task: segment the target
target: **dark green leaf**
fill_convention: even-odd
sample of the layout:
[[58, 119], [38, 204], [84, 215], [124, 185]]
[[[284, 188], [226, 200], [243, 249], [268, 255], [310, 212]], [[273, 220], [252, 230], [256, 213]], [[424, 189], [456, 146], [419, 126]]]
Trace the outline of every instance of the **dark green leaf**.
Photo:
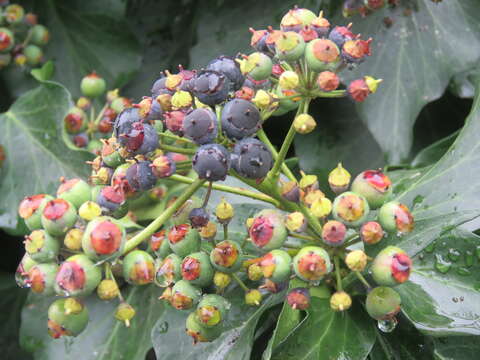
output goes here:
[[[394, 9], [388, 8], [378, 11], [364, 19], [356, 17], [347, 21], [337, 16], [335, 22], [354, 22], [353, 30], [366, 38], [374, 37], [372, 56], [353, 73], [345, 72], [345, 77], [349, 80], [365, 75], [371, 75], [384, 80], [377, 92], [357, 108], [361, 117], [381, 146], [387, 153], [391, 162], [398, 162], [408, 157], [412, 141], [412, 128], [419, 113], [424, 105], [442, 95], [452, 75], [472, 68], [480, 59], [480, 39], [477, 35], [480, 31], [480, 24], [477, 20], [480, 13], [480, 4], [475, 0], [433, 2], [429, 0], [421, 0], [414, 2], [403, 2]], [[388, 29], [383, 23], [384, 17], [388, 17], [394, 22]]]
[[365, 359], [369, 353], [375, 341], [375, 331], [373, 323], [368, 317], [359, 304], [355, 304], [348, 312], [334, 312], [330, 309], [329, 300], [312, 297], [311, 303], [307, 317], [300, 328], [281, 345], [278, 351], [274, 354], [273, 359], [284, 360], [294, 359], [299, 360], [348, 359]]
[[412, 161], [412, 166], [417, 167], [421, 167], [433, 164], [440, 160], [442, 156], [446, 153], [457, 137], [459, 132], [457, 131], [446, 137], [434, 143], [420, 151]]
[[12, 230], [16, 229], [18, 224], [17, 213], [18, 204], [24, 196], [40, 193], [54, 193], [60, 176], [70, 177], [81, 176], [87, 176], [89, 170], [84, 161], [91, 159], [91, 155], [83, 152], [72, 152], [60, 141], [63, 119], [69, 108], [71, 103], [70, 95], [63, 86], [52, 82], [45, 82], [37, 88], [28, 92], [16, 101], [8, 111], [0, 116], [0, 132], [2, 136], [1, 143], [5, 147], [6, 157], [0, 189], [2, 199], [0, 206], [0, 226]]
[[51, 61], [48, 61], [39, 68], [31, 70], [31, 73], [34, 78], [39, 81], [46, 81], [51, 79], [54, 74], [55, 70], [55, 67], [53, 61], [49, 60]]
[[480, 344], [477, 337], [471, 336], [465, 336], [461, 337], [455, 336], [457, 337], [439, 338], [433, 338], [435, 348], [434, 353], [435, 359], [440, 360], [470, 360], [475, 358], [478, 356], [480, 349]]
[[237, 288], [226, 296], [232, 304], [224, 324], [225, 328], [221, 336], [211, 343], [200, 343], [193, 345], [192, 340], [185, 332], [185, 322], [188, 312], [182, 312], [169, 307], [158, 321], [152, 332], [153, 345], [158, 359], [165, 360], [177, 360], [180, 353], [182, 360], [212, 360], [216, 359], [229, 360], [249, 360], [254, 338], [255, 330], [259, 319], [266, 310], [283, 301], [285, 293], [277, 293], [264, 298], [260, 307], [252, 307], [244, 304], [243, 290]]
[[22, 347], [29, 351], [33, 352], [35, 359], [56, 360], [78, 359], [87, 360], [107, 360], [114, 359], [137, 360], [144, 360], [147, 352], [152, 347], [150, 333], [155, 323], [164, 311], [162, 303], [157, 299], [162, 290], [153, 285], [129, 287], [124, 299], [135, 308], [136, 314], [129, 328], [114, 318], [114, 312], [119, 301], [102, 302], [94, 295], [87, 298], [85, 303], [89, 311], [90, 321], [86, 329], [77, 338], [55, 340], [49, 337], [46, 330], [48, 308], [53, 299], [35, 296], [29, 297], [22, 313], [21, 341]]

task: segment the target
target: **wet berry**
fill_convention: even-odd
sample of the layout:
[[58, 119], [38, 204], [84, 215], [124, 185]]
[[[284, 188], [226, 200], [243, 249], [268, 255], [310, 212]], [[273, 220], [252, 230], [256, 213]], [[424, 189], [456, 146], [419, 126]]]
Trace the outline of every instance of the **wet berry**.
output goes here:
[[328, 220], [324, 225], [322, 229], [322, 239], [325, 244], [336, 247], [341, 246], [345, 242], [347, 229], [345, 225], [339, 221], [333, 220]]
[[322, 248], [315, 246], [308, 246], [301, 249], [293, 259], [293, 267], [296, 275], [301, 279], [305, 281], [310, 281], [317, 282], [323, 279], [325, 275], [331, 272], [332, 266], [328, 253]]
[[101, 278], [101, 268], [97, 266], [84, 254], [79, 254], [70, 257], [61, 263], [55, 280], [55, 290], [59, 295], [66, 296], [80, 296], [89, 295], [99, 285]]
[[295, 310], [306, 310], [310, 305], [310, 293], [308, 289], [309, 288], [292, 288], [288, 293], [286, 297], [286, 300], [288, 304], [289, 305]]
[[335, 198], [333, 205], [333, 215], [335, 219], [343, 223], [348, 226], [357, 226], [361, 224], [366, 218], [369, 212], [369, 206], [367, 200], [362, 196], [352, 192], [345, 192]]
[[200, 249], [200, 237], [198, 231], [187, 224], [182, 224], [180, 225], [174, 226], [169, 230], [168, 234], [168, 238], [170, 247], [174, 253], [181, 257], [183, 257]]
[[288, 279], [291, 273], [291, 266], [292, 260], [290, 256], [285, 250], [273, 250], [263, 256], [258, 264], [261, 268], [264, 277], [274, 282], [280, 282], [284, 281]]
[[134, 250], [126, 255], [123, 260], [123, 275], [125, 280], [129, 283], [133, 285], [145, 285], [153, 282], [155, 275], [155, 269], [154, 260], [152, 256], [146, 252], [141, 250]]
[[370, 291], [366, 299], [366, 308], [369, 315], [373, 318], [377, 320], [388, 320], [394, 318], [396, 314], [400, 311], [401, 307], [401, 300], [400, 296], [394, 289], [387, 287], [383, 286], [379, 286]]
[[44, 263], [42, 262], [46, 262], [55, 261], [60, 249], [60, 242], [44, 230], [35, 230], [25, 237], [25, 241], [24, 242], [26, 251], [34, 261]]
[[287, 238], [287, 232], [282, 215], [274, 210], [266, 209], [259, 212], [255, 217], [249, 229], [249, 235], [253, 244], [258, 248], [265, 251], [269, 251], [281, 247]]
[[33, 230], [42, 228], [41, 217], [44, 208], [48, 201], [53, 200], [53, 197], [45, 194], [39, 194], [31, 196], [25, 197], [20, 203], [18, 211], [19, 216], [25, 221], [25, 223], [30, 230]]
[[193, 168], [197, 173], [199, 178], [211, 181], [225, 180], [228, 171], [230, 167], [230, 155], [223, 145], [213, 144], [206, 144], [208, 145], [203, 145], [198, 148], [192, 160]]
[[414, 228], [414, 219], [412, 215], [407, 206], [396, 201], [392, 201], [384, 204], [380, 209], [378, 213], [378, 218], [380, 223], [385, 230], [389, 232], [396, 232], [400, 234], [410, 233]]
[[72, 336], [74, 337], [78, 335], [87, 327], [89, 319], [88, 311], [86, 307], [82, 305], [81, 311], [74, 313], [69, 313], [65, 307], [65, 305], [68, 299], [62, 298], [54, 301], [50, 306], [48, 310], [48, 333], [52, 338], [57, 339], [64, 336]]
[[181, 267], [181, 273], [184, 280], [188, 281], [192, 284], [200, 287], [204, 287], [212, 283], [214, 271], [210, 263], [209, 257], [206, 253], [202, 252], [195, 252], [185, 257], [182, 262]]
[[221, 73], [227, 77], [231, 81], [233, 91], [240, 89], [245, 79], [241, 72], [238, 64], [233, 58], [225, 56], [219, 56], [208, 64], [206, 68], [208, 70], [212, 70]]
[[264, 178], [273, 166], [273, 158], [271, 153], [262, 141], [252, 138], [246, 138], [236, 143], [232, 156], [232, 167], [241, 176], [252, 179], [260, 179]]
[[196, 143], [200, 145], [213, 142], [213, 141], [217, 135], [217, 118], [214, 112], [209, 108], [198, 108], [188, 113], [183, 122], [183, 129], [184, 135]]
[[213, 266], [218, 270], [225, 273], [231, 273], [237, 271], [241, 266], [241, 262], [242, 250], [236, 242], [226, 240], [217, 244], [213, 249], [210, 254], [210, 261]]
[[89, 222], [82, 238], [82, 246], [83, 250], [88, 257], [96, 261], [106, 259], [113, 259], [119, 256], [123, 251], [126, 240], [126, 236], [125, 231], [121, 225], [114, 219], [107, 217], [99, 217]]
[[171, 285], [182, 279], [181, 269], [181, 265], [182, 259], [178, 255], [174, 254], [168, 254], [161, 262], [157, 268], [155, 276], [155, 284], [161, 287], [166, 287]]
[[261, 118], [260, 113], [256, 106], [252, 102], [241, 99], [233, 99], [224, 106], [221, 117], [222, 129], [226, 136], [233, 140], [250, 136], [256, 133], [261, 128]]
[[372, 245], [377, 243], [382, 240], [382, 239], [385, 235], [381, 225], [377, 222], [373, 221], [368, 222], [364, 223], [360, 229], [360, 236], [362, 240], [365, 244]]
[[77, 220], [77, 215], [75, 207], [69, 202], [63, 199], [56, 198], [58, 199], [51, 200], [47, 202], [43, 210], [41, 220], [43, 228], [50, 234], [54, 236], [64, 235], [75, 223]]
[[412, 267], [412, 261], [408, 255], [400, 248], [393, 246], [388, 246], [378, 253], [373, 262], [371, 269], [373, 278], [380, 286], [394, 286], [403, 283], [408, 280]]

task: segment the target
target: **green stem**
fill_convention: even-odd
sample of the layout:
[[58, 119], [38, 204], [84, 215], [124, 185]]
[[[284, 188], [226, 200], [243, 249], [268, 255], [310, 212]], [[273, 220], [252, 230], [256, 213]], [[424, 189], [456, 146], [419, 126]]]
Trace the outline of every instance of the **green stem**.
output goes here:
[[186, 138], [181, 137], [173, 134], [163, 133], [158, 134], [162, 137], [168, 138], [173, 140], [180, 141], [191, 144], [193, 144], [193, 142], [192, 142]]
[[[260, 140], [265, 143], [265, 144], [272, 154], [275, 161], [278, 157], [278, 153], [277, 151], [265, 133], [263, 129], [260, 129], [257, 133], [257, 135]], [[296, 179], [294, 175], [285, 163], [282, 163], [281, 165], [283, 173], [292, 181], [296, 181]]]
[[194, 194], [207, 180], [203, 180], [197, 179], [191, 183], [179, 197], [167, 208], [154, 220], [146, 227], [140, 232], [127, 242], [123, 253], [124, 255], [132, 250], [158, 230], [175, 212], [178, 208]]
[[195, 149], [181, 148], [165, 144], [160, 144], [160, 148], [167, 151], [179, 153], [188, 155], [192, 155], [195, 154], [196, 150]]
[[204, 200], [202, 206], [204, 209], [207, 205], [211, 194], [213, 182], [211, 181], [208, 182], [207, 192], [204, 198]]
[[232, 277], [239, 285], [245, 292], [249, 292], [250, 290], [240, 278], [234, 273], [231, 274]]
[[228, 238], [228, 223], [224, 223], [226, 224], [223, 224], [223, 230], [224, 236], [224, 240], [227, 240]]
[[367, 289], [370, 289], [371, 287], [367, 280], [364, 277], [359, 271], [356, 271], [354, 272], [356, 277], [364, 284]]
[[106, 279], [109, 279], [113, 281], [117, 287], [119, 291], [118, 292], [118, 297], [121, 302], [124, 302], [124, 299], [121, 293], [120, 289], [118, 285], [111, 269], [111, 265], [109, 262], [105, 262], [104, 266], [105, 268], [105, 275]]
[[[108, 107], [108, 103], [106, 103], [101, 110], [98, 115], [95, 119], [94, 122], [94, 124], [98, 125], [98, 124], [101, 120], [103, 116], [104, 113]], [[93, 109], [93, 104], [92, 107]]]
[[[227, 192], [247, 197], [270, 203], [276, 207], [280, 206], [279, 202], [273, 198], [265, 194], [259, 192], [255, 192], [245, 189], [214, 183], [212, 187], [216, 190]], [[194, 183], [194, 180], [190, 178], [181, 175], [175, 174], [171, 176], [170, 175], [169, 179], [188, 184]], [[208, 184], [203, 185], [208, 187]]]
[[346, 90], [337, 90], [329, 92], [315, 91], [311, 92], [311, 95], [315, 97], [328, 98], [338, 98], [345, 97], [347, 93], [346, 94]]
[[292, 237], [304, 240], [313, 242], [317, 242], [317, 239], [313, 237], [307, 235], [297, 234], [299, 233], [294, 233], [290, 232], [289, 235], [291, 237]]
[[343, 291], [342, 285], [342, 281], [340, 271], [340, 267], [339, 258], [338, 256], [334, 256], [335, 271], [336, 277], [337, 287], [337, 291]]

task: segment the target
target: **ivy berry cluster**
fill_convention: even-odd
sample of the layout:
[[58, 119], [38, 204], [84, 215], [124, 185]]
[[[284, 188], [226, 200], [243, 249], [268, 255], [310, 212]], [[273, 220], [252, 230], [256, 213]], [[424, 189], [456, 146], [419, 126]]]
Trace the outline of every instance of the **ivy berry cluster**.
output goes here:
[[[251, 30], [253, 53], [236, 57], [219, 56], [199, 71], [180, 68], [177, 73], [164, 72], [154, 83], [150, 94], [138, 103], [124, 109], [116, 116], [111, 137], [103, 142], [100, 154], [91, 162], [92, 176], [88, 182], [81, 179], [62, 179], [55, 197], [43, 193], [27, 197], [20, 203], [19, 214], [32, 232], [24, 238], [26, 253], [17, 271], [17, 282], [39, 294], [59, 296], [49, 307], [47, 326], [51, 337], [76, 336], [88, 325], [88, 311], [83, 299], [95, 291], [101, 300], [119, 302], [114, 316], [128, 326], [137, 312], [121, 295], [123, 284], [142, 286], [153, 283], [164, 289], [161, 298], [169, 307], [188, 312], [185, 331], [197, 342], [214, 341], [228, 324], [229, 291], [237, 286], [243, 289], [245, 305], [258, 306], [271, 293], [284, 292], [286, 303], [298, 312], [308, 309], [317, 286], [327, 287], [331, 293], [330, 304], [333, 311], [347, 311], [353, 302], [349, 290], [357, 279], [363, 284], [366, 308], [371, 317], [380, 321], [392, 321], [400, 309], [401, 298], [393, 287], [408, 280], [413, 263], [403, 249], [388, 245], [372, 260], [361, 250], [380, 243], [387, 233], [401, 235], [414, 230], [414, 219], [406, 206], [392, 200], [392, 181], [380, 170], [366, 170], [351, 180], [351, 174], [339, 164], [329, 175], [330, 189], [320, 189], [316, 175], [301, 173], [299, 180], [285, 164], [285, 157], [295, 135], [311, 132], [317, 123], [308, 113], [309, 103], [317, 97], [349, 97], [355, 101], [362, 101], [377, 90], [379, 81], [369, 76], [352, 81], [345, 89], [340, 89], [339, 71], [359, 65], [370, 53], [370, 42], [351, 32], [351, 26], [332, 26], [322, 13], [318, 16], [308, 9], [294, 8], [283, 17], [279, 29]], [[270, 207], [245, 220], [245, 233], [239, 238], [228, 229], [237, 211], [225, 198], [217, 204], [209, 205], [212, 190], [241, 195], [268, 203]], [[294, 109], [298, 111], [278, 152], [262, 129], [262, 124], [271, 117]], [[155, 219], [149, 223], [139, 218], [143, 209], [153, 204], [156, 210]], [[250, 186], [251, 190], [219, 183], [229, 176], [235, 177]], [[368, 270], [378, 286], [372, 287], [365, 275]], [[202, 187], [207, 188], [202, 200], [194, 194]], [[105, 91], [103, 84], [100, 91], [89, 94], [94, 98]], [[336, 196], [331, 200], [324, 192], [331, 191]], [[288, 286], [292, 278], [301, 286]]]
[[43, 52], [42, 48], [48, 43], [50, 36], [48, 29], [44, 26], [37, 23], [37, 16], [32, 13], [26, 13], [23, 7], [18, 4], [8, 4], [10, 1], [0, 1], [0, 70], [8, 65], [13, 61], [17, 65], [22, 67], [26, 65], [33, 67], [39, 66], [43, 59]]

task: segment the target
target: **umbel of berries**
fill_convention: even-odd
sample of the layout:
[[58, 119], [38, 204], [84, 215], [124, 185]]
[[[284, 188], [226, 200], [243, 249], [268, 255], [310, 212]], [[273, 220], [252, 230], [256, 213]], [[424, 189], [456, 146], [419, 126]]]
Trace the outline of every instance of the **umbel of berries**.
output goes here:
[[230, 167], [230, 155], [223, 145], [213, 144], [207, 144], [198, 148], [192, 160], [193, 168], [197, 173], [200, 179], [205, 179], [209, 181], [214, 181], [225, 180], [228, 171]]
[[258, 248], [265, 251], [268, 251], [279, 248], [283, 245], [287, 237], [287, 232], [282, 215], [277, 212], [277, 211], [269, 209], [264, 209], [255, 216], [249, 229], [249, 235], [253, 244]]
[[63, 199], [58, 198], [47, 202], [43, 210], [41, 219], [42, 225], [47, 232], [53, 236], [57, 236], [65, 234], [75, 223], [77, 219], [77, 215], [76, 210], [72, 203]]
[[316, 282], [322, 280], [325, 275], [331, 272], [332, 266], [328, 253], [322, 248], [315, 246], [306, 246], [299, 251], [293, 260], [293, 268], [297, 276], [302, 280]]
[[242, 260], [241, 262], [242, 251], [241, 247], [237, 243], [233, 241], [226, 240], [217, 244], [212, 250], [210, 254], [210, 260], [212, 265], [218, 270], [225, 273], [231, 273], [237, 271], [241, 266]]
[[45, 194], [38, 194], [31, 196], [25, 197], [21, 202], [19, 206], [18, 212], [20, 217], [25, 221], [25, 223], [30, 230], [33, 230], [42, 228], [41, 218], [44, 208], [48, 201], [53, 200], [53, 197]]
[[351, 186], [351, 190], [356, 193], [364, 196], [368, 202], [371, 209], [378, 209], [392, 193], [392, 184], [390, 179], [380, 170], [368, 170], [359, 174], [354, 180]]
[[377, 284], [385, 286], [394, 286], [403, 283], [408, 280], [412, 267], [412, 261], [405, 251], [395, 246], [388, 246], [379, 252], [374, 261], [371, 268], [373, 278]]
[[134, 250], [126, 255], [123, 261], [123, 275], [125, 280], [129, 283], [133, 285], [144, 285], [153, 282], [155, 274], [155, 265], [153, 257], [148, 253], [144, 251], [140, 250]]
[[80, 254], [69, 257], [60, 265], [59, 270], [56, 277], [55, 289], [58, 295], [75, 296], [83, 296], [92, 293], [93, 291], [101, 281], [101, 269], [97, 266], [84, 254]]
[[89, 321], [89, 317], [87, 308], [77, 300], [74, 301], [79, 304], [73, 311], [68, 307], [68, 303], [73, 298], [62, 298], [54, 301], [50, 306], [48, 310], [48, 332], [51, 337], [55, 339], [65, 336], [77, 336], [85, 329]]
[[112, 259], [120, 255], [123, 251], [126, 240], [125, 230], [123, 228], [115, 219], [107, 217], [99, 217], [89, 222], [82, 238], [82, 246], [83, 250], [87, 256], [96, 261], [106, 259]]
[[251, 136], [259, 130], [261, 126], [261, 118], [260, 113], [256, 106], [252, 102], [242, 99], [233, 99], [225, 104], [221, 117], [222, 129], [227, 137], [233, 140], [242, 139], [245, 137]]
[[244, 177], [254, 179], [263, 179], [271, 169], [273, 165], [273, 158], [271, 153], [263, 142], [253, 138], [246, 138], [236, 143], [234, 149], [232, 156], [232, 166], [234, 170]]

